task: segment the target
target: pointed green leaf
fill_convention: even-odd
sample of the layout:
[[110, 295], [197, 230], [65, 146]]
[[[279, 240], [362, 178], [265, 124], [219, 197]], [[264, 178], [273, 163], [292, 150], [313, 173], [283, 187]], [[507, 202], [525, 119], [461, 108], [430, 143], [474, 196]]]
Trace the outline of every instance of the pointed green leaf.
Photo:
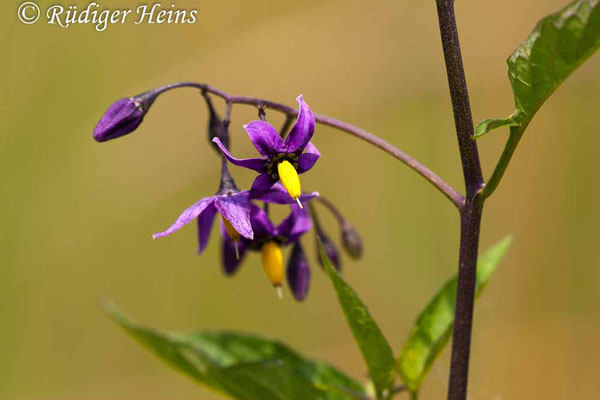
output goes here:
[[522, 134], [528, 124], [545, 101], [558, 87], [571, 74], [600, 47], [600, 0], [576, 0], [557, 13], [549, 15], [540, 21], [529, 36], [507, 60], [509, 77], [514, 96], [515, 111], [511, 117], [504, 119], [483, 121], [477, 126], [475, 137], [481, 136], [491, 130], [507, 124], [514, 127], [510, 130]]
[[394, 370], [395, 362], [392, 350], [369, 311], [354, 291], [339, 275], [324, 251], [321, 242], [319, 242], [321, 260], [333, 284], [339, 301], [355, 339], [366, 362], [370, 377], [374, 385], [378, 399], [384, 399], [389, 397], [391, 389], [394, 383]]
[[[421, 385], [431, 366], [448, 341], [453, 327], [457, 285], [457, 277], [453, 276], [442, 288], [429, 303], [417, 318], [415, 325], [409, 337], [400, 351], [397, 364], [397, 369], [404, 383], [415, 398]], [[507, 236], [479, 257], [477, 267], [476, 296], [480, 295], [481, 291], [486, 284], [513, 240], [511, 236]]]
[[234, 332], [200, 332], [183, 334], [165, 333], [143, 326], [122, 314], [110, 304], [107, 308], [110, 315], [135, 339], [151, 351], [166, 363], [201, 384], [230, 398], [249, 400], [302, 400], [307, 399], [340, 400], [363, 398], [365, 394], [363, 387], [357, 382], [333, 367], [322, 362], [306, 359], [281, 343], [256, 336], [242, 334]]

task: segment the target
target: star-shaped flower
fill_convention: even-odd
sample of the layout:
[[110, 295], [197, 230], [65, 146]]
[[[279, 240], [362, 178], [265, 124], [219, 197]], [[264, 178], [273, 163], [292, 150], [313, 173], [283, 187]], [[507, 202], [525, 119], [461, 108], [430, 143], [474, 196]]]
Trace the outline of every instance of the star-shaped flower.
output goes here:
[[233, 157], [217, 137], [213, 139], [229, 162], [235, 165], [254, 170], [260, 174], [254, 181], [250, 190], [253, 196], [257, 196], [269, 190], [279, 179], [291, 197], [302, 207], [300, 200], [301, 190], [299, 175], [311, 169], [320, 156], [319, 150], [310, 142], [315, 129], [315, 120], [313, 114], [301, 95], [296, 98], [299, 105], [298, 119], [285, 140], [281, 138], [276, 129], [266, 121], [255, 120], [244, 127], [253, 144], [262, 156], [258, 158], [240, 159]]
[[[253, 206], [250, 201], [251, 197], [249, 191], [239, 191], [231, 186], [219, 191], [216, 195], [204, 198], [187, 208], [167, 230], [153, 235], [154, 239], [172, 234], [193, 220], [197, 219], [198, 235], [198, 253], [202, 252], [208, 243], [214, 220], [217, 213], [221, 214], [221, 219], [235, 250], [235, 245], [243, 238], [251, 241], [255, 236], [251, 222], [251, 210]], [[282, 185], [276, 184], [265, 193], [255, 198], [257, 200], [275, 204], [290, 204], [294, 201], [288, 196]], [[317, 196], [317, 192], [301, 195], [300, 199], [305, 202]]]
[[153, 235], [154, 239], [172, 234], [196, 218], [198, 229], [198, 243], [199, 241], [198, 253], [202, 252], [208, 243], [214, 219], [218, 211], [221, 216], [224, 225], [232, 237], [235, 241], [239, 240], [241, 236], [251, 240], [254, 236], [250, 221], [250, 213], [251, 205], [248, 191], [218, 194], [200, 200], [185, 210], [167, 230]]

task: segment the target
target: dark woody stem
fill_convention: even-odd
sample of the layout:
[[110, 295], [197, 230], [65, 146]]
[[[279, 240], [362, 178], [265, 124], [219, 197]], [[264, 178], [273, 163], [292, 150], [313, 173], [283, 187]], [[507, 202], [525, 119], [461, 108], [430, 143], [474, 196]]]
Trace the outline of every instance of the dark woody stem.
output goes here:
[[[418, 173], [432, 184], [442, 193], [460, 210], [464, 207], [464, 197], [459, 193], [436, 174], [424, 165], [406, 153], [391, 144], [371, 133], [346, 122], [338, 120], [334, 118], [319, 114], [314, 114], [316, 122], [342, 131], [350, 134], [372, 144], [393, 156]], [[183, 87], [191, 87], [199, 89], [206, 93], [210, 93], [222, 98], [229, 104], [242, 104], [251, 105], [260, 108], [267, 108], [278, 111], [292, 117], [298, 114], [297, 109], [284, 104], [258, 98], [243, 96], [231, 95], [206, 84], [191, 82], [180, 82], [157, 89], [160, 93], [173, 89]]]
[[483, 201], [478, 200], [484, 185], [476, 142], [472, 139], [473, 131], [473, 124], [454, 11], [454, 0], [437, 0], [437, 9], [442, 43], [450, 91], [466, 189], [465, 203], [461, 210], [461, 228], [457, 291], [449, 382], [447, 400], [466, 400], [467, 390], [475, 288], [479, 238]]

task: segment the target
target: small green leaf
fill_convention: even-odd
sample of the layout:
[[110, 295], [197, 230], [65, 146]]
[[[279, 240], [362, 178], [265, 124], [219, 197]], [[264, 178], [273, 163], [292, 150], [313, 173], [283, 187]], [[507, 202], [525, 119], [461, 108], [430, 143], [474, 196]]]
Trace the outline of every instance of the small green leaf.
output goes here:
[[600, 47], [600, 0], [576, 0], [563, 9], [540, 20], [530, 35], [507, 60], [509, 77], [514, 96], [515, 108], [513, 115], [506, 119], [486, 120], [479, 123], [474, 136], [479, 137], [493, 129], [506, 125], [512, 126], [511, 131], [521, 135], [537, 111], [558, 86]]
[[108, 305], [107, 311], [131, 336], [172, 367], [190, 377], [197, 382], [227, 397], [246, 400], [302, 400], [307, 399], [340, 400], [364, 398], [365, 394], [363, 387], [357, 382], [338, 370], [322, 362], [306, 359], [279, 342], [234, 332], [200, 332], [183, 334], [163, 333], [141, 325], [122, 314], [114, 306]]
[[518, 126], [518, 123], [514, 121], [514, 116], [510, 116], [510, 117], [502, 119], [487, 119], [480, 122], [477, 126], [474, 133], [474, 138], [478, 138], [497, 128], [504, 126]]
[[[457, 277], [453, 276], [442, 288], [429, 303], [417, 318], [415, 325], [409, 337], [400, 351], [397, 364], [397, 369], [404, 383], [415, 398], [425, 377], [436, 358], [440, 354], [450, 337], [453, 327], [457, 285]], [[478, 297], [513, 240], [511, 236], [507, 236], [479, 257], [477, 268], [476, 295]]]
[[366, 362], [370, 377], [374, 385], [378, 400], [389, 398], [391, 389], [394, 383], [394, 372], [395, 362], [393, 352], [372, 316], [352, 288], [340, 277], [323, 249], [322, 243], [319, 242], [321, 260], [333, 284], [339, 301], [355, 339]]

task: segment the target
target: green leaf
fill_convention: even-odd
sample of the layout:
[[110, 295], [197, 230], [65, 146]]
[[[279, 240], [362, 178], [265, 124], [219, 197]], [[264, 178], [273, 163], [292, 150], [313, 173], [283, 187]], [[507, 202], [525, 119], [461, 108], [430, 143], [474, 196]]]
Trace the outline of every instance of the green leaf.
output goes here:
[[508, 74], [514, 95], [515, 111], [509, 118], [486, 120], [479, 123], [476, 129], [475, 137], [480, 137], [491, 130], [507, 124], [515, 128], [510, 131], [523, 132], [535, 114], [546, 100], [558, 87], [571, 74], [600, 47], [600, 0], [576, 0], [557, 13], [550, 15], [540, 20], [529, 36], [507, 60]]
[[[401, 350], [398, 358], [397, 369], [404, 383], [416, 399], [421, 385], [431, 366], [450, 338], [454, 322], [454, 318], [457, 283], [457, 277], [453, 276], [442, 288], [429, 303], [417, 318], [415, 326]], [[513, 240], [511, 236], [507, 236], [479, 257], [477, 267], [476, 296], [480, 295], [483, 288], [486, 284]]]
[[131, 336], [173, 368], [185, 374], [197, 382], [227, 397], [246, 400], [297, 400], [312, 399], [333, 400], [360, 399], [365, 397], [365, 390], [359, 383], [333, 367], [323, 362], [306, 359], [288, 347], [278, 342], [255, 336], [232, 332], [165, 333], [143, 326], [122, 314], [113, 305], [107, 305], [107, 311]]
[[231, 395], [238, 399], [274, 400], [287, 399], [324, 399], [329, 398], [327, 393], [299, 377], [290, 365], [281, 359], [267, 360], [241, 363], [237, 363], [231, 366], [218, 371], [217, 376]]
[[490, 131], [497, 128], [504, 126], [508, 126], [510, 127], [514, 126], [518, 126], [518, 124], [514, 119], [514, 115], [511, 115], [510, 117], [502, 119], [486, 119], [480, 122], [475, 128], [474, 137], [477, 138], [484, 135]]
[[320, 254], [322, 262], [334, 286], [338, 299], [368, 368], [369, 374], [374, 386], [378, 399], [389, 398], [394, 381], [394, 372], [395, 362], [393, 352], [372, 316], [354, 291], [340, 276], [334, 268], [324, 250], [321, 242], [319, 241]]

